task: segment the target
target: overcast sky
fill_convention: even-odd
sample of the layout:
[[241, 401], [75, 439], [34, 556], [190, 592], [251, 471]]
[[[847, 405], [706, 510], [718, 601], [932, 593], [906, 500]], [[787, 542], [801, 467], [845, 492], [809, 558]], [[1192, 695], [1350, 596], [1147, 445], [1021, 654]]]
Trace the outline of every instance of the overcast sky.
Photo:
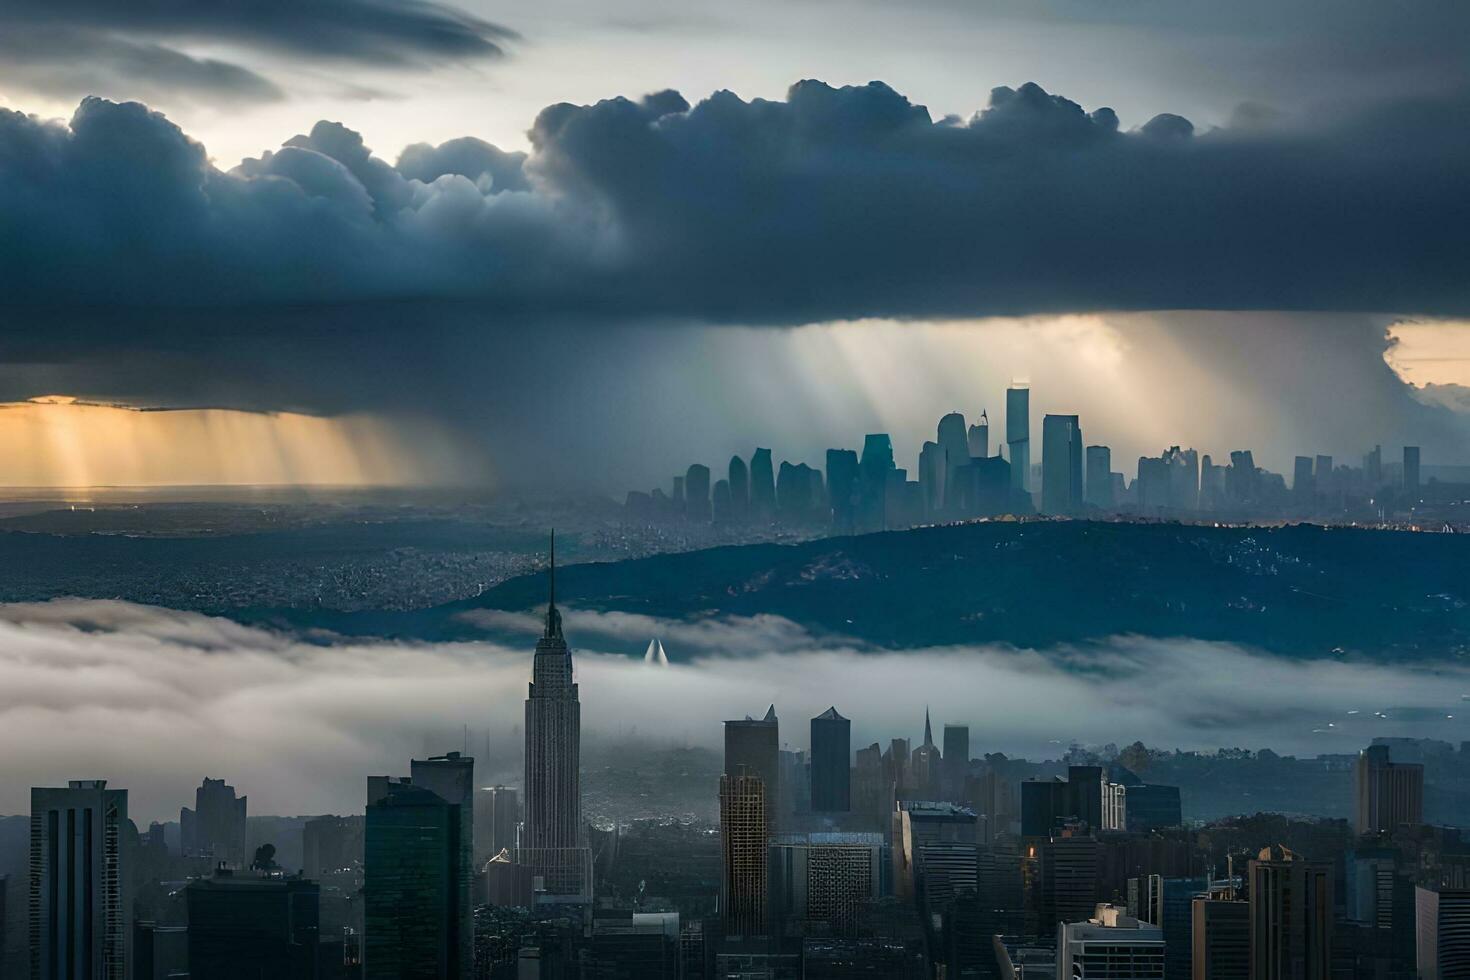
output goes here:
[[[529, 473], [617, 490], [763, 443], [801, 459], [884, 426], [913, 451], [942, 411], [995, 409], [1008, 379], [1026, 376], [1039, 386], [1036, 411], [1081, 411], [1087, 439], [1113, 443], [1121, 461], [1177, 443], [1220, 454], [1250, 445], [1278, 469], [1297, 451], [1353, 458], [1375, 444], [1423, 443], [1427, 462], [1466, 462], [1470, 223], [1470, 68], [1462, 54], [1470, 7], [1452, 0], [1387, 5], [1376, 0], [1135, 0], [936, 0], [899, 6], [867, 0], [724, 4], [344, 0], [237, 4], [13, 1], [0, 14], [0, 134], [0, 402], [57, 394], [146, 407], [212, 407], [353, 417], [338, 436], [376, 439], [359, 458], [416, 431], [466, 465], [432, 468], [446, 480]], [[16, 412], [0, 414], [0, 444], [28, 438]], [[221, 451], [186, 438], [180, 451]]]

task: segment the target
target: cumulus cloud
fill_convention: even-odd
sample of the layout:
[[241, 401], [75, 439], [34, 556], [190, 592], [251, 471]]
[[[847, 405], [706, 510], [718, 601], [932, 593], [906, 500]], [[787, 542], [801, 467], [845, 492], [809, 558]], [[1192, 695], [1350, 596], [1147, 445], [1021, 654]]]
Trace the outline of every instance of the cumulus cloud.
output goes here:
[[[0, 764], [0, 813], [25, 812], [27, 786], [101, 776], [133, 791], [131, 810], [141, 819], [172, 816], [204, 775], [225, 776], [251, 797], [254, 813], [350, 812], [361, 808], [364, 775], [403, 772], [410, 756], [459, 747], [467, 724], [477, 753], [486, 734], [491, 744], [490, 776], [513, 779], [520, 763], [518, 730], [530, 661], [528, 644], [493, 642], [434, 645], [306, 640], [204, 616], [121, 603], [62, 600], [0, 607], [0, 741], [15, 748]], [[666, 644], [674, 665], [660, 669], [586, 645], [576, 651], [587, 740], [622, 731], [718, 747], [721, 719], [757, 712], [775, 701], [787, 742], [804, 747], [807, 719], [834, 703], [853, 720], [855, 743], [917, 733], [927, 703], [938, 721], [969, 722], [976, 750], [1053, 756], [1070, 740], [1204, 747], [1266, 744], [1282, 752], [1354, 751], [1376, 735], [1411, 734], [1456, 738], [1455, 703], [1470, 681], [1465, 668], [1285, 661], [1227, 644], [1118, 637], [1088, 648], [1032, 650], [986, 647], [885, 651], [801, 640], [783, 626], [775, 634], [782, 647], [728, 651], [727, 623], [678, 635], [678, 623], [638, 623], [680, 641]], [[572, 621], [594, 629], [596, 616], [579, 612]], [[606, 633], [627, 631], [627, 621], [608, 621]]]
[[533, 154], [523, 162], [463, 144], [407, 153], [402, 170], [372, 157], [352, 131], [329, 123], [226, 174], [168, 119], [137, 106], [87, 99], [66, 126], [8, 113], [0, 122], [0, 283], [10, 306], [106, 303], [146, 307], [457, 298], [495, 315], [661, 316], [791, 324], [839, 317], [969, 315], [1093, 309], [1236, 308], [1461, 311], [1470, 306], [1463, 270], [1470, 248], [1458, 231], [1470, 214], [1463, 174], [1470, 157], [1461, 100], [1419, 101], [1285, 126], [1194, 133], [1186, 119], [1163, 115], [1129, 130], [1107, 108], [1091, 111], [1033, 85], [994, 90], [988, 108], [968, 120], [938, 119], [881, 83], [838, 89], [810, 80], [794, 86], [785, 101], [746, 101], [723, 91], [692, 107], [674, 92], [543, 110], [531, 131]]

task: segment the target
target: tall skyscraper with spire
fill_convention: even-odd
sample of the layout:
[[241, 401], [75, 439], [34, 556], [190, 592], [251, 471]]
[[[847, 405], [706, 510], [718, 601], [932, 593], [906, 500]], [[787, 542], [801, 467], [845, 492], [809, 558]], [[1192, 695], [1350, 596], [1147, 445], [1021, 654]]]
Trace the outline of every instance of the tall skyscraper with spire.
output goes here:
[[911, 768], [912, 790], [916, 799], [933, 801], [939, 799], [941, 764], [942, 758], [940, 749], [934, 744], [929, 710], [926, 706], [923, 744], [914, 750], [911, 759]]
[[563, 635], [561, 616], [555, 604], [554, 531], [551, 546], [549, 600], [543, 636], [536, 645], [531, 682], [525, 705], [525, 820], [518, 862], [529, 869], [532, 876], [542, 878], [546, 894], [572, 896], [590, 894], [590, 851], [583, 845], [580, 790], [580, 706], [570, 650]]

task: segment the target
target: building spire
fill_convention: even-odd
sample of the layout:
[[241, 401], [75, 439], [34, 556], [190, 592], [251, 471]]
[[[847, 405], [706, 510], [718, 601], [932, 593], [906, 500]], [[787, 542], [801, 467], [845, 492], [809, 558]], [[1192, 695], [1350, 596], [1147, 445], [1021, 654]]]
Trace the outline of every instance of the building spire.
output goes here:
[[932, 733], [932, 729], [930, 719], [930, 714], [928, 706], [926, 704], [924, 738], [924, 745], [929, 746], [933, 746]]
[[561, 617], [555, 602], [555, 535], [554, 527], [551, 531], [550, 546], [549, 583], [549, 600], [546, 618], [544, 637], [548, 639], [562, 639]]

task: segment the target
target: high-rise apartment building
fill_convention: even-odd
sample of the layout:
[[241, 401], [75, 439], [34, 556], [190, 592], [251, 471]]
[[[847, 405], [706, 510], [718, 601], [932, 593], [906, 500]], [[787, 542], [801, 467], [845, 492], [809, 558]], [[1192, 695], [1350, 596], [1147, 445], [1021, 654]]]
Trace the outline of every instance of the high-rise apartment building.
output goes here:
[[71, 978], [91, 980], [124, 980], [130, 957], [131, 906], [122, 837], [127, 821], [127, 790], [107, 788], [106, 780], [72, 780], [66, 788], [31, 788], [29, 912], [29, 940], [32, 980]]
[[769, 935], [768, 906], [768, 806], [764, 782], [759, 775], [744, 766], [721, 776], [719, 796], [722, 863], [721, 913], [726, 936], [752, 937]]

